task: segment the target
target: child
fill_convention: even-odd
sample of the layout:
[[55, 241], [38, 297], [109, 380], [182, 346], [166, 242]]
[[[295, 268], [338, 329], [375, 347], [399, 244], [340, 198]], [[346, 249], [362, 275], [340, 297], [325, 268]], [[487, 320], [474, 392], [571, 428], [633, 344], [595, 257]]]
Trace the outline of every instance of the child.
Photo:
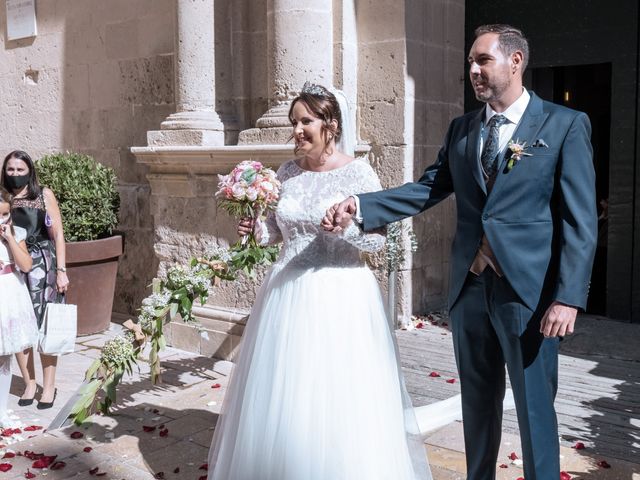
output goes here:
[[37, 323], [34, 314], [32, 302], [22, 272], [28, 272], [32, 266], [32, 259], [27, 250], [25, 242], [26, 230], [11, 224], [10, 211], [11, 195], [5, 190], [0, 187], [0, 427], [8, 427], [9, 420], [6, 413], [11, 379], [11, 370], [10, 365], [11, 355], [30, 347], [36, 344], [38, 339]]

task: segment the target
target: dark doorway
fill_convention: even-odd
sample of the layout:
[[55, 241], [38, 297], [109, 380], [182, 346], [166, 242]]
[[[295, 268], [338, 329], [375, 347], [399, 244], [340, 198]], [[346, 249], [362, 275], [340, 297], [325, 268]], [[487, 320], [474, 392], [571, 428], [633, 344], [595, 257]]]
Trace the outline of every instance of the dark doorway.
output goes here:
[[611, 117], [611, 63], [601, 64], [533, 68], [525, 73], [525, 85], [544, 99], [584, 112], [589, 116], [592, 127], [592, 142], [594, 153], [594, 166], [596, 173], [596, 191], [599, 219], [598, 244], [591, 281], [591, 285], [587, 308], [588, 313], [606, 315], [608, 215], [610, 135]]

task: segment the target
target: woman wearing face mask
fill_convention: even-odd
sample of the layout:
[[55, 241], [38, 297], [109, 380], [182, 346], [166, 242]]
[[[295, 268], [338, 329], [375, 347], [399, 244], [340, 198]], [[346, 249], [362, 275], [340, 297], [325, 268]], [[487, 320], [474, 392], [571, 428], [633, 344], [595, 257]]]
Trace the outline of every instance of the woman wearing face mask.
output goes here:
[[[58, 294], [66, 292], [69, 282], [66, 274], [65, 261], [65, 244], [61, 217], [57, 201], [52, 190], [39, 186], [33, 161], [26, 152], [17, 150], [6, 155], [3, 163], [1, 180], [2, 186], [14, 195], [11, 214], [14, 225], [24, 228], [27, 232], [26, 244], [33, 261], [33, 266], [27, 277], [30, 292], [38, 327], [42, 324], [46, 303], [55, 302]], [[21, 407], [31, 405], [37, 392], [33, 355], [33, 349], [29, 348], [16, 355], [25, 384], [25, 390], [18, 403]], [[56, 396], [55, 381], [57, 357], [41, 354], [41, 361], [43, 369], [43, 389], [37, 407], [39, 409], [52, 408]]]

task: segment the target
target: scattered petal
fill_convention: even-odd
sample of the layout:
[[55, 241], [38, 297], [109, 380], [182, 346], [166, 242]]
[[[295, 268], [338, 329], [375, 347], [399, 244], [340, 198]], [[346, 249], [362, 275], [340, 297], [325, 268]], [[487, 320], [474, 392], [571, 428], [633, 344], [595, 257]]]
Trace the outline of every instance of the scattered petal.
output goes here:
[[41, 426], [36, 425], [32, 425], [24, 428], [24, 431], [34, 431], [41, 430], [44, 428]]
[[155, 479], [164, 479], [165, 477], [165, 476], [164, 472], [160, 471], [161, 472], [157, 472], [154, 476]]
[[212, 389], [216, 389], [221, 387], [221, 384], [220, 383], [216, 383], [211, 386]]
[[92, 451], [92, 447], [88, 446], [86, 447], [84, 447], [83, 451], [86, 453], [88, 453]]
[[59, 470], [64, 468], [65, 466], [66, 468], [66, 463], [62, 461], [56, 461], [48, 468], [51, 470]]
[[180, 468], [178, 467], [176, 467], [173, 471], [174, 474], [178, 474], [180, 472]]
[[571, 475], [567, 472], [565, 471], [561, 471], [560, 474], [560, 480], [570, 480], [572, 479]]
[[168, 436], [169, 430], [165, 428], [166, 429], [160, 430], [159, 435], [160, 437], [164, 437]]
[[208, 471], [208, 463], [206, 463], [202, 464], [199, 468], [199, 470], [204, 470]]
[[455, 378], [450, 378], [452, 379], [448, 379], [447, 378], [446, 383], [453, 384], [457, 381], [456, 380]]
[[6, 452], [2, 458], [5, 459], [13, 458], [17, 455], [13, 452]]
[[436, 378], [441, 376], [438, 372], [433, 371], [429, 374], [429, 378], [430, 377]]
[[95, 467], [91, 469], [90, 468], [89, 473], [91, 475], [96, 475], [98, 473], [99, 469], [99, 467]]
[[154, 426], [144, 426], [143, 424], [143, 431], [148, 433], [156, 430], [156, 427]]
[[27, 479], [31, 479], [36, 477], [36, 474], [33, 473], [28, 469], [24, 476]]
[[0, 472], [6, 472], [12, 469], [13, 467], [13, 465], [9, 463], [0, 463]]
[[75, 431], [71, 433], [70, 436], [72, 439], [79, 439], [84, 437], [84, 435], [82, 432], [78, 431]]
[[416, 327], [414, 328], [421, 329], [425, 326], [424, 325], [422, 322], [418, 322], [415, 326]]
[[517, 454], [515, 452], [511, 452], [508, 456], [509, 459], [513, 461], [519, 458]]
[[605, 460], [601, 460], [597, 462], [597, 465], [602, 468], [609, 469], [607, 468], [611, 468], [611, 465]]
[[503, 463], [499, 465], [499, 468], [508, 468], [508, 465]]
[[155, 414], [157, 414], [161, 411], [158, 409], [154, 409], [151, 411]]
[[580, 450], [585, 449], [585, 446], [583, 442], [578, 441], [578, 442], [575, 443], [572, 448], [577, 449], [575, 450]]

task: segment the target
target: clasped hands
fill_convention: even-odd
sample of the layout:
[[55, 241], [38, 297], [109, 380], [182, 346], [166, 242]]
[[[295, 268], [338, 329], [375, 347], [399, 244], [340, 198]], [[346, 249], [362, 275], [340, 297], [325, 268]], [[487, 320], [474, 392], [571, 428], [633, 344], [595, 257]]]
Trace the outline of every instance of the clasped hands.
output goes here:
[[336, 203], [327, 210], [321, 222], [321, 227], [326, 231], [334, 233], [338, 233], [344, 230], [351, 222], [353, 217], [356, 213], [356, 203], [353, 197], [349, 197], [339, 203]]

